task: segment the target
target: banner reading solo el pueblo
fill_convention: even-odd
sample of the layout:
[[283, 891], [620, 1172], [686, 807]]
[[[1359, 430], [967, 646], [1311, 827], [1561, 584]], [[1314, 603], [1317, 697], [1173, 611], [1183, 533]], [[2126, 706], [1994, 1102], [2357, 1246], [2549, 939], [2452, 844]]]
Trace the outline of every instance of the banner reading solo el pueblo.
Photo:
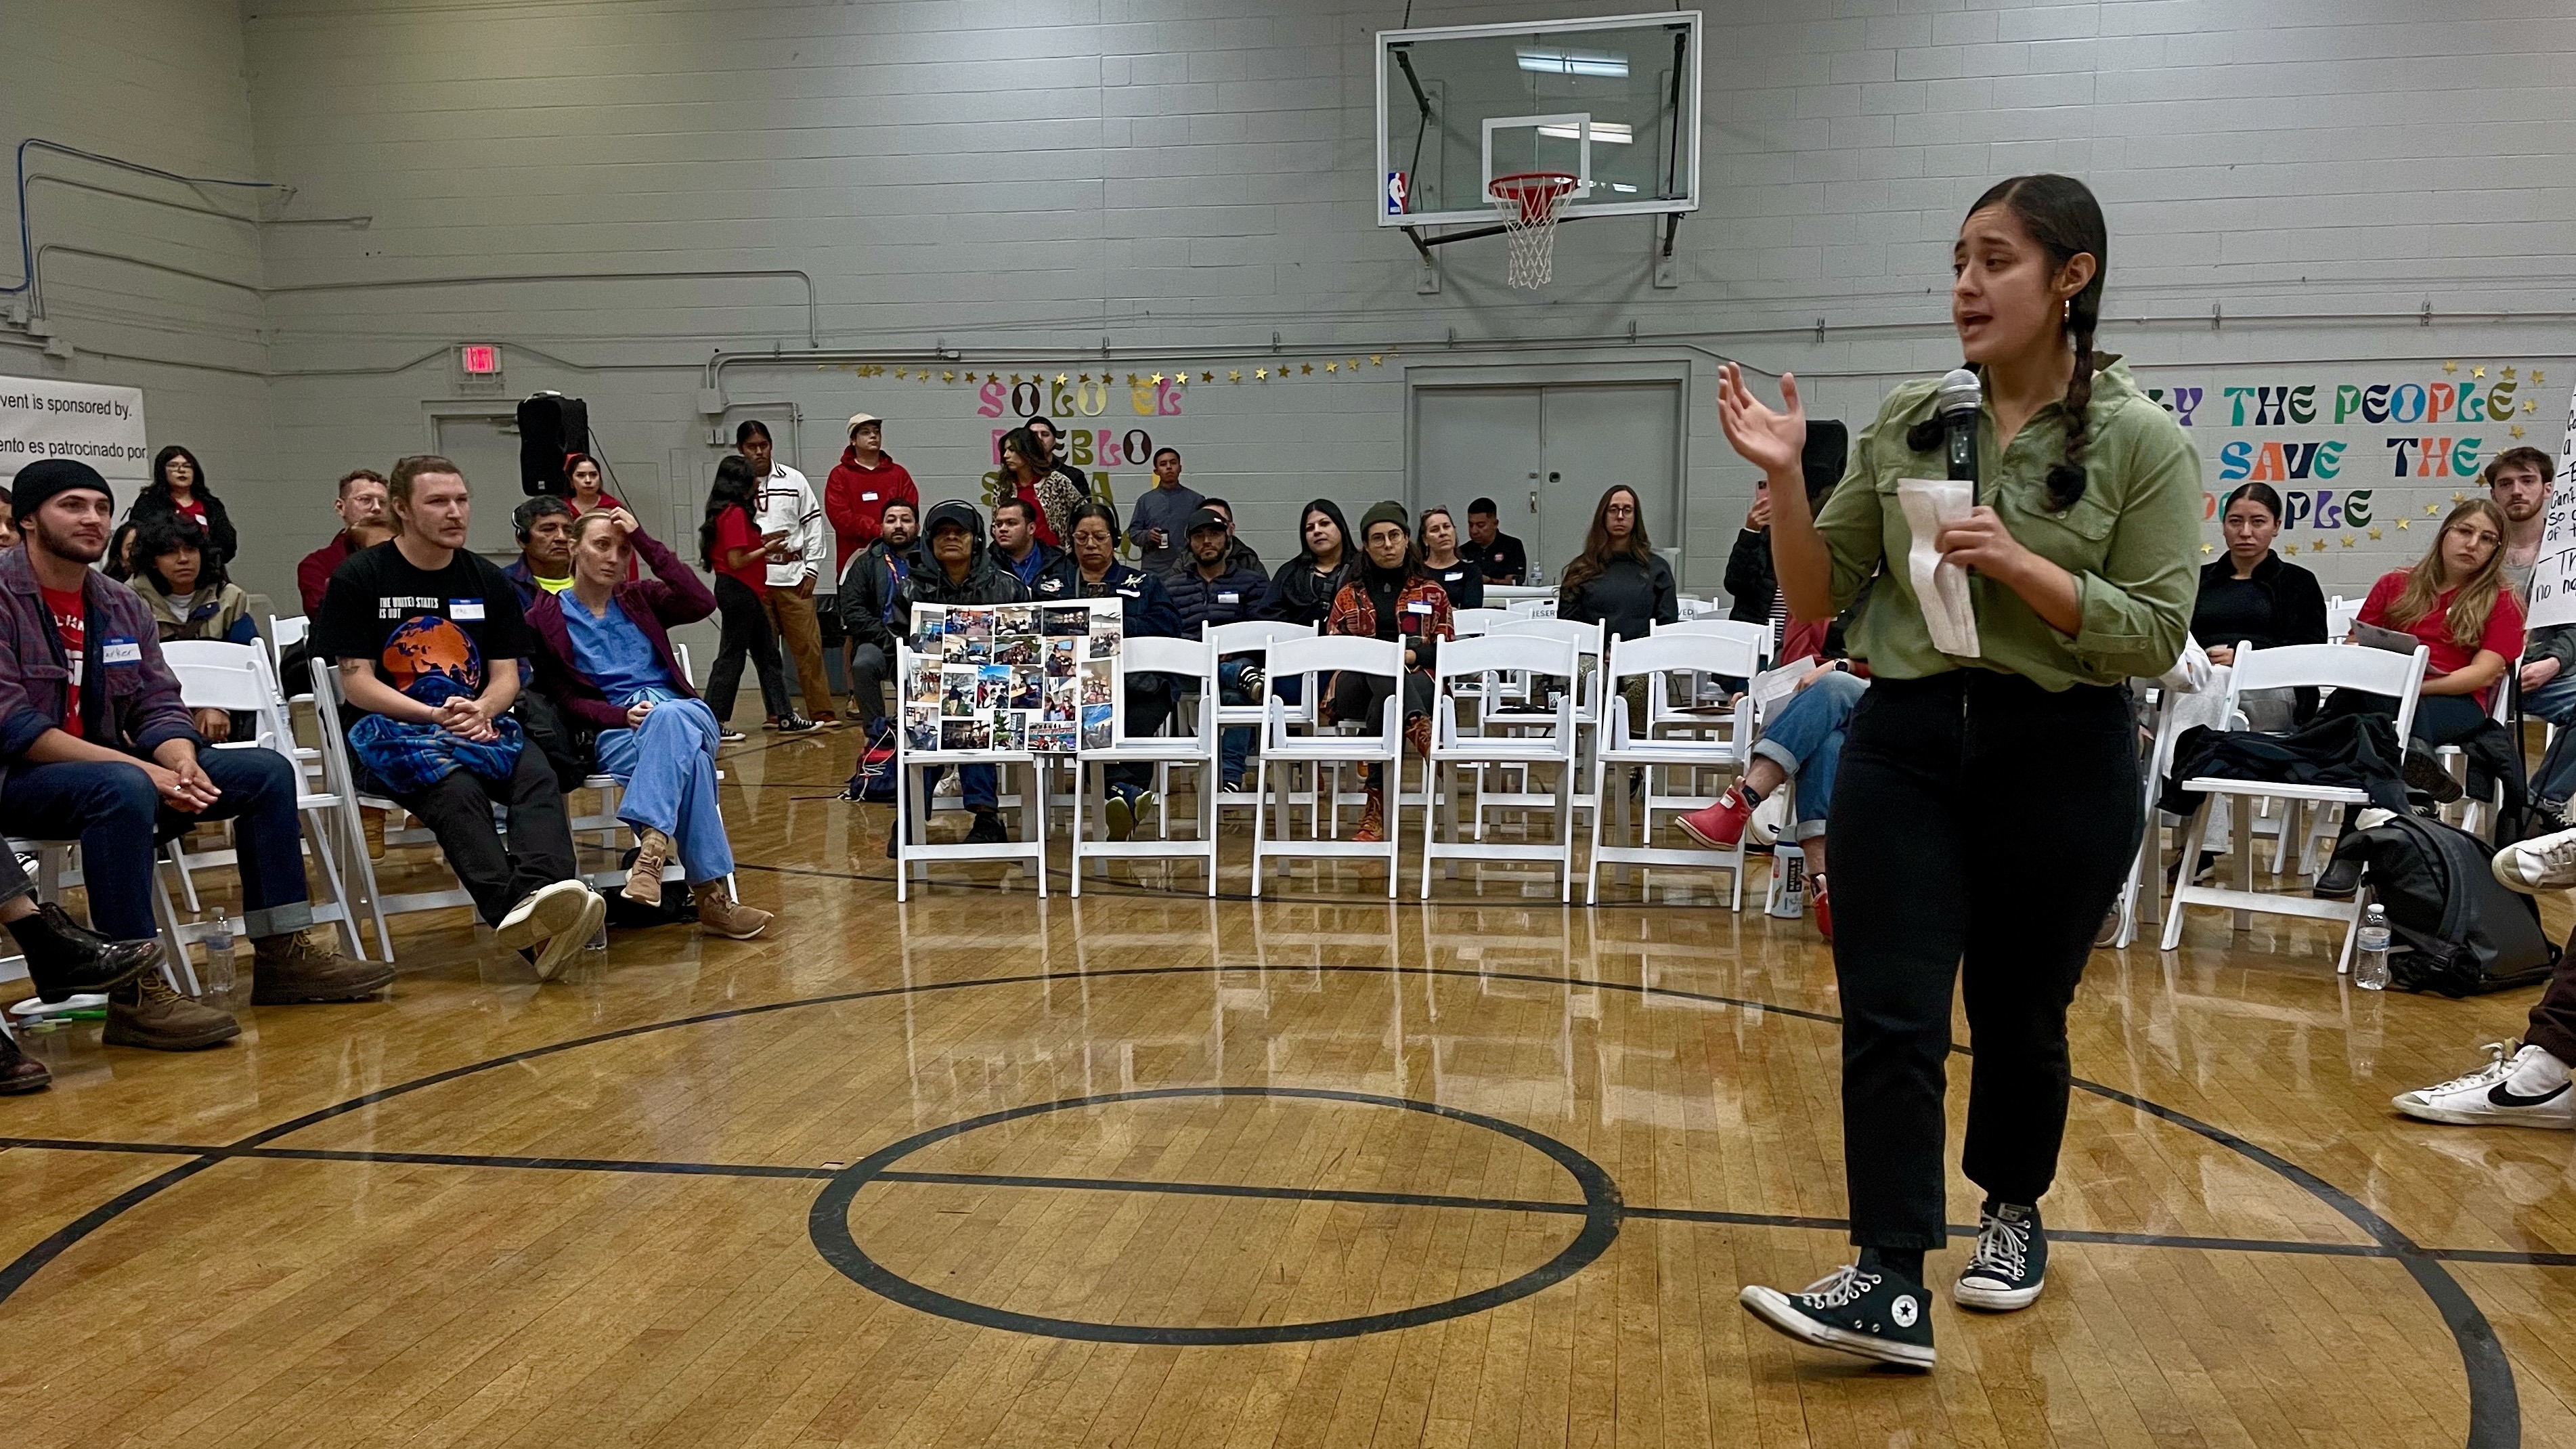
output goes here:
[[112, 483], [141, 484], [148, 478], [149, 459], [141, 390], [48, 379], [0, 376], [0, 484], [4, 484], [28, 464], [48, 458], [72, 458], [89, 464]]

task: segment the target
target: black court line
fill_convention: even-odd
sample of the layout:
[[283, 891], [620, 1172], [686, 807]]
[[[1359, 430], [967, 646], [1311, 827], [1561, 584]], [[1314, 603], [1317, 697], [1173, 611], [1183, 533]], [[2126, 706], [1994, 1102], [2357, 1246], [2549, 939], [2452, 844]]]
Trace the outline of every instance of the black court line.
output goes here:
[[[829, 1181], [844, 1168], [673, 1160], [575, 1158], [382, 1150], [347, 1150], [264, 1147], [236, 1149], [215, 1145], [0, 1136], [0, 1149], [139, 1154], [214, 1158], [373, 1163], [627, 1174]], [[877, 1181], [911, 1184], [1166, 1194], [1582, 1216], [1587, 1208], [1581, 1202], [1170, 1180], [904, 1170], [877, 1173]], [[2380, 1244], [2049, 1228], [2050, 1242], [2207, 1251], [2393, 1259], [2403, 1252]], [[1653, 1206], [1630, 1203], [1621, 1212], [1628, 1219], [1709, 1225], [1846, 1232], [1851, 1224], [1844, 1218]], [[2576, 1267], [2576, 1252], [2429, 1247], [2418, 1251], [2435, 1261], [2525, 1267]], [[1953, 1239], [1974, 1239], [1976, 1226], [1951, 1223], [1946, 1230]]]
[[[196, 1156], [84, 1213], [0, 1268], [0, 1305], [54, 1259], [122, 1214], [225, 1160], [312, 1126], [405, 1095], [493, 1069], [670, 1029], [723, 1022], [810, 1007], [1009, 985], [1042, 985], [1076, 976], [1089, 981], [1195, 975], [1256, 968], [1214, 965], [1102, 968], [1080, 973], [1035, 973], [863, 990], [736, 1007], [594, 1033], [436, 1072], [335, 1103], [251, 1134], [206, 1155]], [[2514, 1449], [2522, 1443], [2518, 1393], [2509, 1361], [2483, 1313], [2438, 1257], [2337, 1186], [2225, 1129], [2104, 1084], [2074, 1077], [2071, 1086], [2166, 1121], [2261, 1165], [2315, 1197], [2361, 1228], [2383, 1255], [2401, 1262], [2434, 1304], [2454, 1336], [2469, 1392], [2468, 1449]], [[1724, 995], [1616, 981], [1579, 981], [1560, 976], [1425, 966], [1322, 964], [1295, 968], [1300, 975], [1401, 976], [1479, 981], [1512, 981], [1570, 989], [1603, 990], [1737, 1008], [1839, 1026], [1840, 1018], [1826, 1013]], [[2458, 1262], [2520, 1261], [2462, 1249]], [[2575, 1255], [2531, 1255], [2541, 1262]]]

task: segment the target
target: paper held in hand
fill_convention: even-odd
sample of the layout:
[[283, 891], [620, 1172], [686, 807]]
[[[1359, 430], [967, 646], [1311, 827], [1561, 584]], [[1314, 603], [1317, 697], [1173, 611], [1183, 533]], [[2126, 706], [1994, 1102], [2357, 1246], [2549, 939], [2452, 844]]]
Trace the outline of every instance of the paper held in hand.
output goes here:
[[2571, 397], [2570, 420], [2559, 460], [2554, 485], [2545, 506], [2545, 530], [2532, 582], [2527, 617], [2528, 628], [2537, 628], [2576, 623], [2576, 397]]
[[1945, 654], [1962, 658], [1980, 658], [1980, 644], [1966, 569], [1945, 559], [1934, 544], [1941, 526], [1967, 517], [1974, 507], [1969, 481], [1902, 478], [1897, 492], [1912, 538], [1907, 562], [1910, 582], [1934, 646]]

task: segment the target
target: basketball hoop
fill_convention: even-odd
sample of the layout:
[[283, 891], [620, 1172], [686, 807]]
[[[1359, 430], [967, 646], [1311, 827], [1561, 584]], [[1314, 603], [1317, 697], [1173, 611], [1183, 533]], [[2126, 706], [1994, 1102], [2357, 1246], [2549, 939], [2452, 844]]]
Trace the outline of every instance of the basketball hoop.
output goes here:
[[1565, 204], [1580, 183], [1575, 175], [1558, 172], [1531, 172], [1496, 177], [1487, 185], [1489, 199], [1498, 211], [1508, 235], [1507, 282], [1515, 288], [1535, 290], [1551, 280], [1553, 236]]

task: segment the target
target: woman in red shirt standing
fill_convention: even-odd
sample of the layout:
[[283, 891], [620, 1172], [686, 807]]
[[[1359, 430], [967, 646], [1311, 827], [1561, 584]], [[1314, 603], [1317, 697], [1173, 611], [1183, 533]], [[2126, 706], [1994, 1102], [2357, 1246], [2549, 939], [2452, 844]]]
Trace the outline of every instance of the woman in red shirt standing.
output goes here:
[[721, 616], [720, 650], [703, 697], [718, 720], [721, 740], [732, 742], [745, 737], [729, 723], [746, 657], [756, 669], [767, 712], [781, 733], [799, 733], [816, 728], [813, 722], [796, 714], [791, 707], [776, 635], [770, 629], [760, 596], [767, 586], [768, 541], [761, 532], [755, 509], [756, 479], [750, 462], [739, 455], [727, 455], [717, 467], [700, 532], [702, 561], [713, 575], [713, 591]]

